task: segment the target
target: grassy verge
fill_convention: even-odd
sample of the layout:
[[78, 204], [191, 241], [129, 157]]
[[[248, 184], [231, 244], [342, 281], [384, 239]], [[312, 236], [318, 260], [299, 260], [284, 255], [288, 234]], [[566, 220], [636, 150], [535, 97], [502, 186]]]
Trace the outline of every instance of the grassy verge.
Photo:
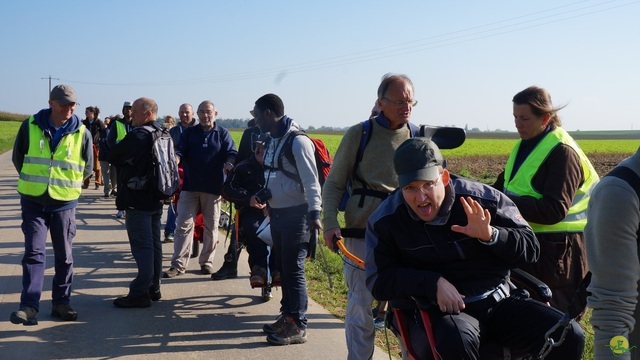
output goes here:
[[14, 144], [16, 135], [21, 124], [20, 122], [8, 121], [0, 121], [0, 153], [4, 153], [4, 152], [12, 149]]

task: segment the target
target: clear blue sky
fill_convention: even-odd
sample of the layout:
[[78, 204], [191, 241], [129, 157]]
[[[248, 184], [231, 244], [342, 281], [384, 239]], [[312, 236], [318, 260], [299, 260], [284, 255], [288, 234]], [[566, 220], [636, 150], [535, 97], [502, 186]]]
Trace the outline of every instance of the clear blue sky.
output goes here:
[[122, 103], [144, 96], [153, 98], [159, 103], [159, 115], [176, 115], [180, 104], [187, 101], [196, 107], [203, 99], [215, 102], [221, 118], [247, 118], [256, 98], [270, 91], [283, 97], [286, 113], [305, 127], [335, 126], [343, 127], [365, 120], [373, 104], [381, 76], [389, 72], [408, 74], [414, 82], [418, 106], [414, 108], [412, 121], [423, 124], [452, 125], [514, 131], [511, 98], [530, 84], [548, 88], [556, 105], [568, 105], [559, 113], [567, 130], [640, 130], [640, 1], [629, 0], [571, 1], [544, 0], [530, 1], [499, 0], [405, 1], [260, 1], [256, 0], [200, 1], [84, 1], [6, 1], [0, 2], [0, 110], [29, 114], [48, 106], [48, 75], [58, 79], [52, 83], [68, 83], [76, 89], [81, 106], [75, 112], [84, 118], [84, 108], [94, 104], [102, 109], [101, 117], [119, 113]]

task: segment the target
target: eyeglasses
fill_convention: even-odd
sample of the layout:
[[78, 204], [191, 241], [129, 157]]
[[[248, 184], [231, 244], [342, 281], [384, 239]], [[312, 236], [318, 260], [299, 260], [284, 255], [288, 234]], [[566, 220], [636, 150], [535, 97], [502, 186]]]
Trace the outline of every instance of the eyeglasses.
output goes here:
[[412, 107], [417, 105], [419, 101], [415, 100], [400, 100], [394, 101], [388, 98], [384, 97], [383, 98], [383, 99], [399, 107], [408, 105], [412, 106]]
[[424, 182], [421, 186], [413, 186], [409, 185], [402, 188], [402, 191], [412, 196], [419, 195], [417, 194], [421, 193], [425, 195], [428, 195], [433, 193], [443, 174], [440, 174], [436, 180], [432, 181], [428, 181]]

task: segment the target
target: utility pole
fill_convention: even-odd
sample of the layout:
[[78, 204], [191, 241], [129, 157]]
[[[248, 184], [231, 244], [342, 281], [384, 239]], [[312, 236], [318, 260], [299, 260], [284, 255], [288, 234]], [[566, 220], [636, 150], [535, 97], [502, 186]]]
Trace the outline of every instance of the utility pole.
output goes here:
[[48, 77], [49, 78], [45, 77], [40, 78], [43, 79], [48, 79], [49, 81], [49, 92], [47, 94], [47, 99], [51, 91], [51, 81], [52, 79], [57, 80], [61, 80], [58, 78], [52, 78], [50, 74]]

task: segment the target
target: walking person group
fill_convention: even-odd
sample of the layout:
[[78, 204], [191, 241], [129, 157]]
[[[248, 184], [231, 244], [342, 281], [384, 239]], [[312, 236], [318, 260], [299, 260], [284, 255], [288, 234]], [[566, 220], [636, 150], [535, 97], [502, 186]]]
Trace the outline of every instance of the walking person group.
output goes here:
[[[123, 105], [123, 119], [111, 119], [108, 126], [99, 121], [97, 107], [87, 107], [85, 124], [73, 113], [77, 102], [75, 91], [67, 85], [56, 86], [50, 93], [49, 107], [23, 122], [14, 145], [13, 162], [18, 172], [25, 241], [23, 263], [23, 289], [19, 310], [9, 316], [13, 324], [36, 325], [44, 274], [44, 251], [47, 231], [51, 232], [56, 265], [52, 291], [53, 315], [69, 321], [78, 317], [70, 302], [73, 273], [72, 239], [75, 234], [75, 207], [93, 172], [106, 197], [116, 193], [111, 174], [117, 172], [117, 217], [124, 219], [131, 249], [138, 271], [126, 295], [113, 300], [115, 307], [144, 308], [161, 299], [161, 278], [170, 279], [185, 274], [192, 253], [195, 216], [201, 211], [204, 224], [202, 249], [198, 257], [199, 272], [217, 280], [236, 276], [236, 264], [223, 266], [217, 274], [213, 268], [222, 196], [227, 194], [241, 211], [240, 227], [247, 236], [252, 286], [264, 286], [275, 273], [282, 288], [281, 310], [274, 322], [263, 325], [269, 343], [276, 345], [301, 344], [308, 339], [308, 300], [304, 261], [310, 252], [310, 232], [321, 232], [328, 247], [342, 235], [338, 217], [344, 192], [350, 193], [345, 212], [345, 226], [362, 230], [360, 235], [344, 239], [348, 250], [365, 260], [365, 269], [347, 261], [344, 268], [348, 292], [345, 332], [350, 359], [370, 359], [374, 351], [374, 323], [371, 308], [375, 298], [396, 305], [412, 295], [425, 296], [438, 305], [433, 310], [441, 337], [447, 338], [474, 321], [487, 322], [486, 312], [501, 304], [463, 301], [495, 290], [508, 280], [510, 268], [523, 267], [559, 290], [551, 305], [566, 311], [570, 293], [586, 271], [583, 234], [589, 194], [599, 179], [585, 155], [560, 125], [557, 111], [544, 88], [530, 87], [513, 98], [515, 124], [521, 137], [494, 188], [467, 182], [449, 173], [436, 145], [420, 137], [410, 120], [413, 107], [417, 105], [412, 81], [405, 75], [386, 74], [377, 90], [376, 111], [371, 118], [348, 129], [335, 155], [335, 162], [321, 193], [313, 142], [300, 132], [301, 126], [285, 113], [283, 100], [273, 93], [258, 97], [251, 112], [260, 136], [249, 142], [253, 150], [248, 161], [235, 163], [239, 154], [228, 130], [216, 123], [217, 107], [208, 99], [198, 104], [196, 121], [192, 106], [185, 102], [179, 109], [180, 122], [169, 130], [185, 177], [177, 209], [170, 210], [164, 230], [164, 242], [174, 241], [170, 267], [162, 272], [162, 201], [147, 190], [129, 187], [131, 179], [151, 172], [152, 133], [162, 127], [157, 122], [158, 104], [152, 99], [144, 97]], [[489, 266], [476, 258], [496, 257], [485, 279], [467, 279], [454, 272], [450, 261], [464, 268]], [[574, 327], [562, 353], [572, 359], [582, 352], [583, 334]], [[269, 249], [254, 236], [258, 225], [268, 214], [273, 244]], [[434, 244], [438, 254], [424, 253], [432, 262], [425, 266], [406, 250], [420, 247], [423, 242]], [[461, 352], [472, 358], [479, 355], [479, 342], [454, 349], [442, 342], [435, 345], [445, 353]], [[417, 267], [424, 278], [420, 292], [404, 283], [406, 268]], [[523, 338], [509, 342], [500, 335], [494, 338], [525, 350], [538, 343], [541, 327], [530, 344]], [[417, 243], [407, 244], [392, 235], [397, 227], [421, 234], [409, 236]], [[531, 312], [507, 292], [498, 302]], [[546, 324], [557, 320], [558, 312], [535, 307]], [[476, 240], [468, 245], [459, 233]], [[366, 133], [368, 137], [365, 148], [359, 148]], [[565, 249], [561, 254], [554, 253], [555, 247]], [[394, 171], [380, 163], [395, 165]], [[538, 214], [555, 214], [547, 219]], [[555, 176], [559, 166], [563, 176]]]

